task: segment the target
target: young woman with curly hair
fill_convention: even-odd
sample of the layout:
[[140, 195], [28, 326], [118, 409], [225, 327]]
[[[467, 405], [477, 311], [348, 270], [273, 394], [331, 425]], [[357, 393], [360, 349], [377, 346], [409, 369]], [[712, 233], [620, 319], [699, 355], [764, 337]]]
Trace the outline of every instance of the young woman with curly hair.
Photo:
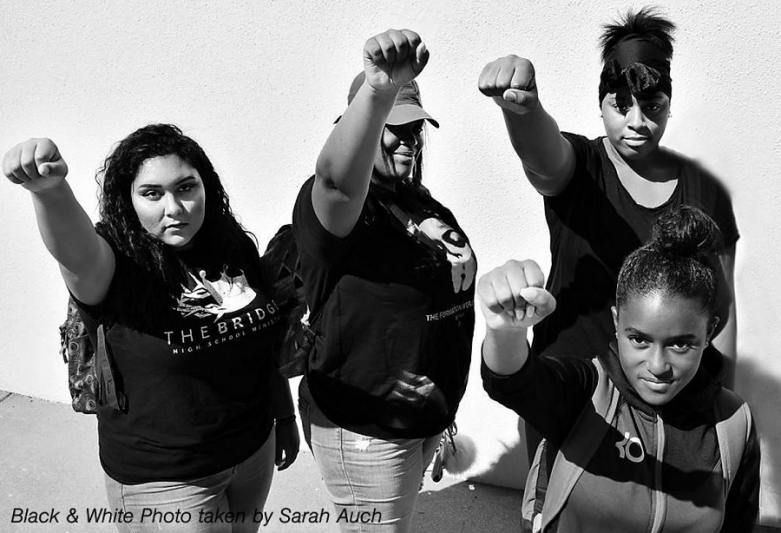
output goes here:
[[[101, 169], [100, 221], [94, 227], [65, 180], [68, 168], [56, 145], [49, 139], [31, 139], [12, 148], [3, 159], [3, 171], [10, 181], [30, 190], [43, 243], [59, 264], [61, 273], [93, 340], [104, 330], [117, 391], [97, 406], [99, 447], [110, 507], [133, 514], [132, 523], [117, 523], [120, 531], [156, 531], [164, 520], [166, 531], [255, 531], [254, 513], [263, 508], [271, 483], [275, 458], [281, 470], [295, 461], [299, 440], [288, 383], [273, 369], [275, 336], [282, 321], [261, 274], [261, 262], [255, 242], [234, 216], [217, 172], [200, 146], [173, 125], [154, 124], [135, 131], [116, 145]], [[238, 518], [232, 524], [207, 519], [229, 513]], [[160, 519], [144, 514], [154, 508]]]

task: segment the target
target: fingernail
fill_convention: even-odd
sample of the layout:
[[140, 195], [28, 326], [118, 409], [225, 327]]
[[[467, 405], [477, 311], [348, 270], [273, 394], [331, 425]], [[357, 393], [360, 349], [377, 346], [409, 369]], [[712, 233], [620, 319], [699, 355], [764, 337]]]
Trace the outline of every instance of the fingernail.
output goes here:
[[530, 318], [534, 316], [536, 310], [535, 306], [529, 305], [528, 305], [526, 309], [527, 318]]

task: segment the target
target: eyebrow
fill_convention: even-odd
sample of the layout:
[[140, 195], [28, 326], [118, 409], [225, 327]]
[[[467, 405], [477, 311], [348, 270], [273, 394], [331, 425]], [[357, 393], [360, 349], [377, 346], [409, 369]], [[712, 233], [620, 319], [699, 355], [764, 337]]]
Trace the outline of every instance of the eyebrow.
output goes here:
[[[164, 188], [161, 185], [153, 183], [143, 183], [138, 186], [137, 189], [152, 190], [160, 190]], [[196, 177], [193, 175], [188, 175], [178, 179], [173, 185], [177, 186], [187, 182], [196, 180]]]
[[[672, 341], [697, 341], [698, 338], [696, 334], [688, 334], [683, 334], [674, 336], [665, 340]], [[644, 332], [633, 327], [626, 327], [623, 332], [636, 334], [647, 338], [651, 336]]]

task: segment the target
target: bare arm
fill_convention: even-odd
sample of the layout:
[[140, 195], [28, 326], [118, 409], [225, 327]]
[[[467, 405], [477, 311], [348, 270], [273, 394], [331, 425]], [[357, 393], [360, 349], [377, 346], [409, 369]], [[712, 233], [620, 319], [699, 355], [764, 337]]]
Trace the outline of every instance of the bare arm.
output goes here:
[[528, 357], [527, 330], [555, 311], [556, 303], [552, 295], [544, 289], [544, 277], [540, 268], [534, 261], [509, 261], [504, 265], [491, 271], [480, 279], [477, 289], [477, 294], [486, 323], [486, 336], [483, 344], [482, 355], [487, 367], [497, 375], [510, 375], [516, 373], [523, 367]]
[[506, 126], [511, 143], [522, 163], [528, 179], [538, 192], [547, 196], [555, 196], [565, 189], [574, 173], [575, 157], [572, 147], [568, 140], [562, 136], [556, 121], [544, 109], [539, 100], [533, 64], [526, 59], [511, 55], [496, 60], [486, 65], [480, 75], [478, 85], [481, 92], [491, 97], [502, 109]]
[[737, 351], [737, 334], [736, 311], [735, 293], [734, 284], [734, 267], [735, 261], [736, 247], [733, 243], [720, 257], [721, 262], [727, 284], [731, 297], [731, 304], [729, 310], [729, 314], [725, 326], [713, 340], [714, 346], [724, 355], [725, 361], [725, 378], [724, 385], [731, 390], [734, 390], [735, 379], [736, 375]]
[[68, 288], [80, 301], [90, 305], [96, 305], [103, 301], [110, 285], [115, 266], [115, 258], [109, 244], [96, 233], [91, 221], [78, 202], [65, 179], [68, 169], [57, 148], [49, 139], [31, 139], [16, 146], [7, 152], [3, 160], [3, 172], [11, 182], [19, 184], [31, 192], [38, 228], [45, 246], [59, 264], [61, 273]]
[[295, 462], [299, 451], [300, 439], [291, 392], [288, 380], [274, 371], [270, 374], [270, 391], [272, 410], [276, 423], [275, 463], [280, 471], [286, 469]]
[[414, 32], [407, 30], [389, 30], [368, 40], [364, 47], [364, 69], [366, 80], [328, 138], [317, 160], [315, 175], [316, 179], [312, 194], [313, 207], [320, 222], [332, 234], [342, 237], [348, 235], [358, 220], [368, 191], [375, 159], [387, 118], [394, 105], [396, 97], [401, 87], [416, 77], [423, 69], [428, 60], [428, 53], [419, 36]]

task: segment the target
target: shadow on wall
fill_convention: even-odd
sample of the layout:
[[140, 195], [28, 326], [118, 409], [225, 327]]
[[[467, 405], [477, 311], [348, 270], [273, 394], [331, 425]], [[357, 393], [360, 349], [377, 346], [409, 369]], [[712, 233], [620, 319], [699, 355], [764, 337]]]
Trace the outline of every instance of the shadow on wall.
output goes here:
[[737, 391], [750, 405], [760, 439], [762, 458], [760, 498], [760, 523], [767, 526], [781, 527], [781, 457], [781, 421], [778, 416], [778, 406], [781, 399], [781, 384], [778, 379], [768, 374], [767, 370], [754, 362], [760, 358], [748, 358], [741, 355], [738, 360], [737, 379]]

